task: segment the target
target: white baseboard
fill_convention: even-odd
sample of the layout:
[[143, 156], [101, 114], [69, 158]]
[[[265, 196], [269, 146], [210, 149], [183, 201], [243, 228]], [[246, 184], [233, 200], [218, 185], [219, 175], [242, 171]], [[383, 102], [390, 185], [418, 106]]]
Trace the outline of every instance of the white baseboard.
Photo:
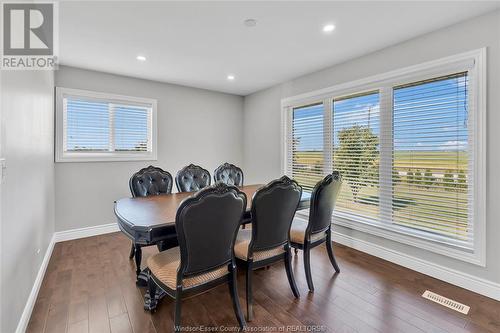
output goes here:
[[53, 235], [50, 241], [46, 251], [29, 296], [27, 300], [16, 329], [16, 333], [24, 333], [26, 330], [30, 320], [32, 312], [36, 302], [37, 297], [43, 281], [47, 267], [51, 257], [55, 243], [55, 235]]
[[358, 239], [333, 231], [332, 232], [332, 237], [334, 241], [344, 245], [380, 258], [438, 279], [477, 293], [500, 301], [500, 284], [480, 278], [452, 269], [415, 257]]
[[59, 242], [83, 238], [105, 234], [119, 231], [118, 223], [110, 223], [107, 224], [96, 226], [82, 228], [63, 231], [54, 232], [55, 242]]

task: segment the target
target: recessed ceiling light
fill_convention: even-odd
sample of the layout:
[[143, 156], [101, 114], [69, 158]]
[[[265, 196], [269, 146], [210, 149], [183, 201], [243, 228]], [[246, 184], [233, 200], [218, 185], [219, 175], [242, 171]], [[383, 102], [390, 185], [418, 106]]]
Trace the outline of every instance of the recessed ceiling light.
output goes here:
[[323, 32], [328, 33], [333, 31], [334, 29], [335, 31], [335, 25], [331, 24], [327, 24], [323, 26]]
[[244, 25], [247, 27], [255, 27], [257, 24], [257, 20], [255, 19], [247, 19], [244, 21]]
[[231, 75], [227, 75], [227, 80], [231, 81], [235, 79], [235, 76], [230, 74]]
[[140, 55], [136, 57], [137, 60], [142, 61], [146, 61], [146, 57], [141, 55]]

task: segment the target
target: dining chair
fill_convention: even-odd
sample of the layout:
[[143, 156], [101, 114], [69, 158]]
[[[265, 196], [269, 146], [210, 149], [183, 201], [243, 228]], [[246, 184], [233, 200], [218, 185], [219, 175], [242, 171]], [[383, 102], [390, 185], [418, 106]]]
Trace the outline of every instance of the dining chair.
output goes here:
[[[155, 167], [150, 165], [133, 174], [129, 180], [129, 187], [133, 197], [145, 197], [163, 194], [170, 194], [172, 191], [173, 179], [170, 173], [158, 167]], [[129, 259], [135, 258], [137, 275], [139, 275], [142, 256], [142, 247], [147, 245], [132, 242]], [[177, 246], [177, 238], [175, 234], [173, 234], [163, 241], [157, 244], [159, 251], [161, 251], [171, 247]]]
[[218, 183], [200, 191], [184, 200], [177, 210], [175, 223], [180, 245], [149, 257], [147, 262], [151, 273], [148, 283], [149, 289], [145, 304], [145, 310], [154, 311], [157, 305], [156, 292], [158, 286], [168, 295], [175, 299], [174, 331], [181, 331], [181, 300], [186, 295], [195, 295], [223, 283], [228, 283], [233, 306], [240, 328], [245, 327], [245, 321], [240, 307], [236, 282], [236, 267], [233, 249], [235, 240], [241, 219], [247, 203], [246, 195], [236, 187]]
[[[244, 177], [242, 169], [232, 164], [226, 162], [215, 169], [214, 174], [214, 182], [222, 182], [229, 185], [243, 186], [244, 182]], [[242, 224], [242, 228], [245, 229], [247, 224], [251, 222], [251, 212], [245, 212]]]
[[304, 251], [304, 265], [307, 283], [310, 291], [314, 292], [314, 287], [311, 273], [310, 254], [311, 249], [320, 245], [326, 242], [326, 247], [330, 261], [336, 272], [339, 273], [340, 269], [334, 256], [331, 237], [331, 220], [332, 214], [342, 183], [341, 175], [338, 171], [334, 171], [316, 184], [312, 192], [310, 203], [309, 217], [308, 222], [297, 218], [294, 219], [290, 231], [291, 246], [295, 249], [296, 254], [299, 248]]
[[214, 178], [215, 182], [222, 182], [229, 185], [243, 186], [243, 181], [244, 177], [242, 169], [232, 164], [228, 163], [224, 163], [217, 168], [214, 172]]
[[285, 176], [273, 181], [256, 191], [252, 200], [252, 229], [239, 230], [234, 249], [237, 261], [246, 267], [246, 284], [247, 318], [248, 322], [253, 319], [252, 298], [252, 271], [279, 261], [284, 261], [287, 278], [293, 293], [296, 298], [300, 297], [291, 268], [291, 258], [289, 238], [290, 227], [302, 194], [302, 189], [297, 182]]
[[210, 185], [211, 183], [211, 177], [209, 171], [199, 166], [192, 164], [186, 166], [178, 171], [175, 179], [177, 188], [179, 192], [192, 192], [200, 190]]

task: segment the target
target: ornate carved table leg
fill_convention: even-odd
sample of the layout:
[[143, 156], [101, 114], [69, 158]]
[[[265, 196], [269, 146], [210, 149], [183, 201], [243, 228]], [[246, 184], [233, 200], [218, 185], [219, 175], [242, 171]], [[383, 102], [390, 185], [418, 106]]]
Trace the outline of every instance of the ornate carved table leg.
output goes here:
[[149, 271], [147, 268], [141, 271], [142, 250], [141, 245], [137, 244], [135, 244], [135, 254], [136, 272], [137, 278], [136, 285], [141, 286], [147, 286]]

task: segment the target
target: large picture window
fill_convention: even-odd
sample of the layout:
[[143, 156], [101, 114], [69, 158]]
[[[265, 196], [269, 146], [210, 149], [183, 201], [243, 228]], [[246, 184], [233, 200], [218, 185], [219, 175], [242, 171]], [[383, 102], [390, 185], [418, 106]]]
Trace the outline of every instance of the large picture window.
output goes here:
[[57, 88], [56, 97], [57, 108], [56, 117], [56, 158], [56, 162], [81, 161], [151, 160], [156, 158], [156, 101], [147, 99], [62, 88]]
[[284, 172], [298, 181], [306, 191], [311, 191], [318, 180], [333, 170], [339, 171], [343, 179], [343, 185], [336, 204], [333, 219], [335, 223], [482, 265], [484, 261], [484, 165], [484, 49], [424, 64], [347, 84], [283, 100], [284, 120], [284, 143], [285, 155]]

